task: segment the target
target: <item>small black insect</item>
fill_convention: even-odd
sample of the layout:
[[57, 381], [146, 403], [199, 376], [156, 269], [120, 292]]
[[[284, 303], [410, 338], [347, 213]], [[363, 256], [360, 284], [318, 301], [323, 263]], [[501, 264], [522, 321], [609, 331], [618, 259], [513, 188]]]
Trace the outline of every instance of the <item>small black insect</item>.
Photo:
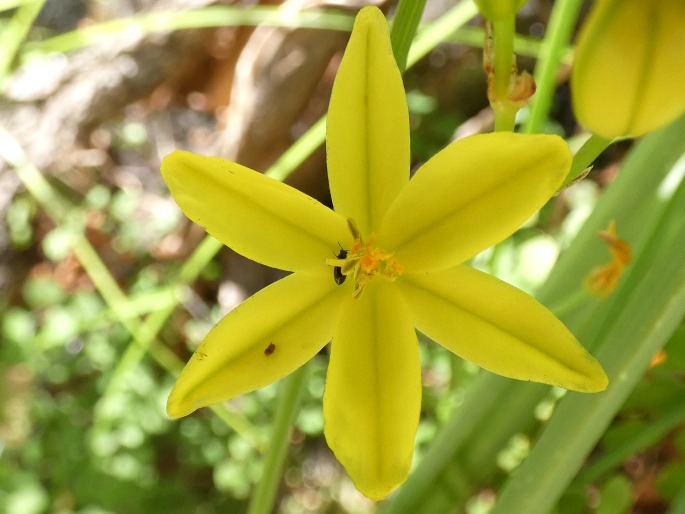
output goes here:
[[276, 348], [276, 346], [273, 342], [269, 342], [271, 343], [265, 348], [264, 352], [265, 356], [269, 356], [273, 354]]
[[[333, 274], [335, 282], [339, 285], [343, 284], [347, 277], [342, 273], [342, 269], [339, 265], [333, 268]], [[340, 252], [335, 256], [339, 259], [345, 259], [349, 252], [341, 247]]]

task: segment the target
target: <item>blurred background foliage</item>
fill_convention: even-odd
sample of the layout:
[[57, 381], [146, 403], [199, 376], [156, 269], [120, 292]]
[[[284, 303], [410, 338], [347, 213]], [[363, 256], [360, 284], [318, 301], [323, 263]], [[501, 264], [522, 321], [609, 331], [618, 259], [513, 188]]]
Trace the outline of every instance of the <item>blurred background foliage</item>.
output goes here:
[[[265, 172], [325, 112], [334, 73], [360, 1], [306, 2], [311, 17], [295, 2], [236, 3], [195, 0], [0, 0], [0, 332], [0, 511], [10, 514], [191, 512], [201, 514], [246, 512], [251, 492], [259, 482], [278, 401], [278, 384], [174, 422], [165, 417], [164, 405], [175, 375], [213, 323], [248, 295], [281, 276], [203, 238], [203, 230], [187, 222], [170, 198], [158, 172], [159, 159], [176, 147], [225, 156]], [[658, 513], [685, 507], [685, 403], [685, 329], [677, 328], [602, 436], [588, 462], [557, 503], [558, 513]], [[411, 118], [414, 168], [454, 138], [492, 129], [481, 65], [482, 19], [477, 17], [432, 51], [404, 75]], [[533, 293], [545, 282], [559, 255], [569, 246], [631, 150], [631, 142], [621, 142], [601, 154], [589, 178], [562, 193], [512, 238], [476, 257], [473, 264]], [[357, 492], [323, 441], [321, 403], [327, 359], [325, 350], [310, 365], [274, 512], [285, 513], [372, 513], [380, 509]], [[417, 463], [479, 375], [479, 370], [425, 340], [421, 347], [425, 391], [417, 440]], [[487, 513], [499, 487], [526, 457], [562, 393], [553, 389], [535, 406], [535, 415], [498, 450], [491, 472], [467, 479], [460, 499], [441, 512]], [[518, 16], [520, 67], [532, 70], [554, 1], [530, 0]], [[329, 204], [322, 147], [300, 159], [288, 182]], [[580, 132], [570, 106], [563, 67], [546, 131], [571, 137]], [[424, 21], [438, 20], [453, 4], [442, 0], [428, 0]], [[463, 478], [450, 476], [456, 491]], [[379, 3], [389, 13], [394, 5]]]

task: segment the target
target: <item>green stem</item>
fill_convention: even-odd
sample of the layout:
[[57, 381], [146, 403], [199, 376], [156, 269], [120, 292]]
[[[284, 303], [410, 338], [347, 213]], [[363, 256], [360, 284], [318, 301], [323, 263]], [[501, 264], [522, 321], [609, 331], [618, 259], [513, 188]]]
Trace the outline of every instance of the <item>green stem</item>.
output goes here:
[[558, 0], [555, 4], [551, 15], [546, 34], [535, 70], [534, 77], [537, 88], [536, 93], [532, 98], [530, 103], [531, 107], [529, 116], [525, 124], [524, 133], [536, 133], [541, 132], [548, 117], [551, 109], [553, 97], [556, 90], [557, 71], [566, 54], [567, 48], [582, 5], [582, 0]]
[[426, 0], [400, 0], [398, 4], [397, 10], [391, 26], [391, 43], [396, 61], [401, 73], [406, 69], [408, 53], [414, 39], [419, 22], [425, 6]]
[[248, 509], [247, 514], [268, 514], [275, 512], [274, 505], [284, 466], [289, 446], [289, 440], [292, 428], [298, 413], [304, 391], [306, 387], [309, 366], [305, 365], [301, 367], [282, 381], [279, 401], [273, 425], [273, 430], [268, 451], [265, 459], [262, 479], [258, 482], [257, 487], [252, 496]]
[[[475, 48], [483, 48], [485, 45], [485, 32], [482, 27], [466, 26], [457, 31], [446, 40], [449, 43], [469, 46]], [[538, 59], [541, 53], [543, 44], [542, 40], [519, 34], [515, 34], [514, 41], [514, 55]], [[569, 65], [572, 63], [572, 51], [566, 47], [563, 51], [562, 63]]]
[[513, 131], [515, 127], [515, 120], [518, 109], [509, 101], [509, 97], [512, 84], [512, 71], [515, 64], [514, 44], [515, 28], [515, 14], [491, 22], [494, 40], [494, 49], [492, 94], [494, 102], [492, 106], [495, 116], [495, 131]]
[[29, 30], [35, 19], [38, 15], [46, 0], [36, 0], [32, 2], [27, 2], [17, 8], [15, 13], [0, 33], [0, 77], [4, 77], [7, 73], [16, 55], [19, 48], [24, 41]]
[[264, 174], [276, 180], [283, 181], [307, 158], [324, 142], [326, 122], [326, 114], [320, 118], [285, 151], [279, 158]]
[[211, 236], [206, 236], [195, 249], [188, 259], [184, 263], [179, 273], [180, 280], [184, 283], [191, 283], [196, 279], [223, 246], [223, 244]]
[[493, 90], [496, 98], [503, 100], [508, 99], [511, 82], [512, 72], [512, 67], [514, 63], [514, 46], [515, 24], [515, 16], [511, 15], [491, 22], [493, 31], [494, 41], [494, 77]]
[[465, 25], [478, 14], [477, 6], [472, 2], [461, 2], [448, 11], [435, 21], [427, 25], [420, 30], [409, 52], [407, 63], [408, 68], [412, 66], [431, 51], [440, 43], [456, 32], [457, 30]]
[[578, 178], [607, 147], [614, 142], [614, 139], [608, 139], [595, 135], [591, 135], [589, 139], [583, 144], [579, 150], [575, 153], [570, 171], [563, 183], [562, 188], [566, 186]]
[[513, 132], [515, 128], [516, 112], [517, 114], [518, 109], [504, 108], [495, 108], [494, 111], [495, 115], [495, 119], [494, 130], [498, 132], [501, 131], [506, 131]]
[[45, 53], [55, 52], [66, 53], [94, 44], [107, 42], [120, 36], [124, 33], [133, 32], [146, 34], [150, 33], [199, 28], [239, 26], [254, 26], [263, 25], [277, 27], [292, 27], [333, 30], [350, 32], [355, 17], [350, 13], [345, 13], [328, 9], [320, 9], [304, 10], [293, 13], [278, 6], [258, 6], [214, 5], [202, 8], [182, 10], [178, 12], [165, 12], [139, 13], [133, 17], [110, 20], [83, 27], [34, 43], [28, 43], [24, 50], [32, 52]]
[[101, 311], [93, 320], [93, 323], [103, 322], [110, 323], [120, 318], [133, 319], [144, 316], [168, 305], [177, 305], [179, 295], [184, 295], [184, 289], [174, 285], [153, 289], [127, 297], [124, 302], [120, 305], [118, 314], [109, 309]]

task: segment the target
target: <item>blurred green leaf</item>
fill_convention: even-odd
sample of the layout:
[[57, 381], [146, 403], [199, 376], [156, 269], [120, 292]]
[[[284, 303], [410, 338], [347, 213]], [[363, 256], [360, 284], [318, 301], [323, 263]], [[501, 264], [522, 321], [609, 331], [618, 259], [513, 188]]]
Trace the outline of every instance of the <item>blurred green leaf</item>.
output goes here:
[[32, 242], [33, 232], [32, 221], [35, 215], [35, 204], [29, 197], [21, 195], [14, 198], [7, 208], [5, 218], [12, 242], [17, 248], [26, 248]]
[[26, 477], [27, 479], [21, 483], [14, 491], [10, 492], [5, 501], [5, 512], [8, 514], [40, 514], [46, 511], [49, 504], [49, 498], [47, 493], [41, 484], [37, 483], [34, 479]]
[[45, 307], [62, 303], [66, 300], [67, 295], [62, 286], [55, 281], [53, 277], [49, 276], [30, 276], [23, 285], [22, 291], [25, 302], [30, 308], [35, 309], [45, 308]]
[[664, 499], [672, 501], [676, 499], [683, 489], [683, 484], [685, 484], [685, 462], [680, 461], [668, 463], [661, 471], [657, 480], [657, 486], [660, 494]]
[[631, 482], [623, 476], [619, 475], [615, 475], [606, 483], [601, 487], [600, 492], [599, 506], [595, 509], [596, 514], [622, 514], [630, 512], [633, 501], [633, 492]]
[[23, 309], [17, 307], [13, 307], [4, 312], [2, 319], [2, 334], [5, 341], [19, 345], [33, 338], [36, 332], [37, 323], [33, 314]]

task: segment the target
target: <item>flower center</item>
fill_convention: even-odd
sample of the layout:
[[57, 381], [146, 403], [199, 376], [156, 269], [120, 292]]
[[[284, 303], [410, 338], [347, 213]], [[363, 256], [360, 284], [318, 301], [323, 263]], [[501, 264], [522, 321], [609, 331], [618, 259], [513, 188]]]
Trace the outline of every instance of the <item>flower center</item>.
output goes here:
[[355, 283], [353, 298], [359, 298], [367, 282], [377, 275], [392, 281], [403, 272], [403, 268], [395, 259], [393, 254], [374, 246], [375, 234], [371, 235], [368, 240], [364, 241], [354, 221], [348, 218], [348, 225], [354, 238], [354, 242], [349, 250], [342, 249], [336, 259], [327, 259], [326, 264], [334, 267], [334, 278], [337, 284], [342, 284], [348, 275], [352, 275]]

